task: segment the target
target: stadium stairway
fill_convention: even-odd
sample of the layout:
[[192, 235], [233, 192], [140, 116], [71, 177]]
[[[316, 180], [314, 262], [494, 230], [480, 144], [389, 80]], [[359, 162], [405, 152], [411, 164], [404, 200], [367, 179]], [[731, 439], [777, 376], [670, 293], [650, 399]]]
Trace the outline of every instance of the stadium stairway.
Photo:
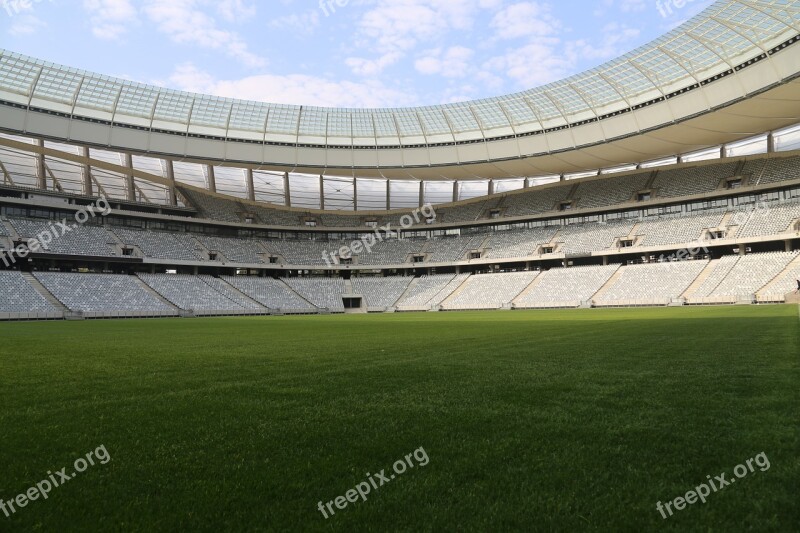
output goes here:
[[43, 297], [47, 300], [47, 302], [59, 311], [66, 313], [71, 313], [71, 310], [59, 300], [48, 290], [44, 286], [35, 276], [28, 272], [21, 272], [22, 275], [29, 284]]
[[394, 306], [403, 301], [404, 299], [413, 289], [419, 283], [420, 277], [414, 277], [405, 290], [400, 296], [394, 304]]
[[470, 276], [465, 276], [461, 284], [457, 287], [445, 298], [439, 303], [440, 307], [444, 307], [447, 305], [459, 295], [465, 289], [467, 281], [469, 280]]
[[680, 298], [686, 300], [700, 287], [711, 274], [715, 270], [718, 260], [711, 260], [706, 266], [684, 292], [680, 296]]
[[283, 285], [285, 289], [296, 296], [303, 301], [307, 303], [310, 309], [320, 309], [318, 307], [307, 299], [301, 294], [296, 291], [288, 284], [282, 279], [278, 278], [277, 280]]
[[625, 270], [625, 266], [620, 267], [622, 268], [617, 269], [614, 273], [606, 282], [590, 299], [592, 301], [600, 300], [605, 293], [613, 286], [614, 286]]
[[789, 272], [797, 268], [800, 268], [800, 254], [792, 260], [784, 269], [775, 276], [765, 285], [756, 293], [757, 296], [768, 295], [772, 293], [771, 288], [774, 285]]
[[531, 282], [528, 286], [521, 291], [512, 301], [512, 306], [516, 305], [518, 301], [522, 299], [538, 285], [542, 280], [542, 272], [540, 272]]
[[[248, 302], [260, 308], [267, 310], [267, 308], [261, 303], [250, 297], [226, 281], [221, 277], [216, 277], [217, 282], [221, 284], [229, 291], [243, 300]], [[213, 289], [216, 290], [218, 289], [205, 280], [205, 279], [201, 278], [206, 284]], [[223, 293], [223, 295], [231, 299], [231, 298]], [[235, 303], [239, 303], [235, 300], [231, 300]]]
[[158, 300], [168, 306], [172, 309], [179, 312], [182, 311], [181, 309], [156, 291], [141, 279], [137, 276], [132, 276], [136, 281], [146, 292], [150, 294]]

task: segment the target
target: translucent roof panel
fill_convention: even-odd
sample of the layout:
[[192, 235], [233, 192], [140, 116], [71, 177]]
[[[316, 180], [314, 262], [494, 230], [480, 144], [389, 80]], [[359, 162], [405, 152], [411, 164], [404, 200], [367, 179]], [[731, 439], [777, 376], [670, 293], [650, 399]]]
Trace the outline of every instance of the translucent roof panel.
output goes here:
[[523, 131], [568, 125], [587, 116], [623, 110], [649, 100], [661, 92], [679, 90], [758, 56], [796, 35], [800, 17], [800, 0], [719, 0], [703, 11], [661, 37], [601, 66], [556, 82], [519, 93], [470, 102], [403, 109], [332, 109], [248, 102], [162, 89], [55, 65], [0, 49], [0, 90], [20, 101], [36, 95], [38, 107], [51, 100], [56, 111], [73, 102], [79, 106], [114, 112], [116, 122], [125, 123], [127, 117], [135, 117], [131, 125], [141, 125], [141, 118], [183, 125], [190, 124], [219, 129], [220, 133], [244, 131], [280, 135], [287, 141], [298, 135], [339, 138], [352, 136], [360, 140], [398, 138], [402, 143], [407, 136], [414, 143], [424, 142], [424, 136], [451, 134], [479, 139], [486, 135], [497, 135], [490, 130], [513, 127]]

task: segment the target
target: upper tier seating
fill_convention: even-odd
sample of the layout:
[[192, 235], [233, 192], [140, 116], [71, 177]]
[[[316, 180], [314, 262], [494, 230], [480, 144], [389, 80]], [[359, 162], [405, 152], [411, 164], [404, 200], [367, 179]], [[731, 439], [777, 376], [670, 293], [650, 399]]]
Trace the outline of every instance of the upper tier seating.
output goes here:
[[197, 209], [200, 217], [210, 219], [231, 222], [244, 222], [241, 214], [245, 209], [236, 201], [218, 197], [201, 192], [178, 186], [177, 189], [186, 199], [191, 204]]
[[258, 264], [266, 262], [264, 257], [268, 253], [256, 241], [229, 237], [222, 237], [203, 235], [196, 235], [195, 238], [206, 248], [212, 253], [217, 252], [222, 254], [229, 262]]
[[222, 279], [249, 297], [270, 309], [280, 310], [284, 312], [316, 312], [317, 308], [296, 295], [282, 282], [276, 279], [247, 276], [222, 276]]
[[708, 261], [700, 260], [682, 261], [631, 265], [622, 267], [621, 274], [614, 282], [595, 302], [599, 305], [638, 301], [652, 303], [656, 302], [667, 304], [670, 299], [680, 297], [708, 264]]
[[340, 278], [283, 278], [282, 280], [301, 296], [316, 306], [322, 309], [328, 309], [332, 311], [343, 311], [344, 307], [342, 297], [346, 290], [344, 281]]
[[191, 241], [191, 235], [156, 231], [135, 230], [119, 227], [113, 227], [112, 229], [122, 242], [129, 246], [137, 246], [146, 257], [161, 259], [167, 259], [193, 261], [200, 261], [206, 259], [197, 250], [197, 244]]
[[644, 219], [636, 230], [636, 234], [644, 236], [639, 245], [644, 246], [655, 246], [673, 244], [682, 244], [694, 242], [700, 240], [705, 229], [716, 229], [721, 223], [725, 213], [716, 213], [707, 215], [683, 216], [671, 218], [663, 218], [654, 220]]
[[36, 290], [24, 277], [19, 271], [0, 271], [0, 313], [35, 313], [39, 312], [48, 313], [58, 311], [43, 297]]
[[537, 271], [508, 273], [473, 275], [467, 279], [460, 291], [451, 299], [443, 304], [444, 309], [496, 309], [512, 302], [537, 276]]
[[507, 195], [504, 202], [504, 216], [511, 217], [537, 214], [555, 211], [561, 202], [566, 200], [575, 183], [568, 183], [553, 186], [549, 185], [544, 188], [536, 188]]
[[800, 156], [785, 158], [775, 158], [755, 160], [746, 162], [744, 166], [744, 173], [752, 173], [750, 180], [749, 185], [760, 185], [800, 179]]
[[49, 233], [52, 237], [52, 241], [46, 244], [42, 242], [42, 251], [55, 254], [97, 256], [103, 257], [117, 255], [113, 244], [114, 240], [103, 227], [87, 224], [77, 224], [74, 220], [65, 222], [72, 229], [61, 234], [64, 230], [57, 225], [55, 221], [35, 219], [9, 218], [9, 220], [22, 239], [33, 239], [42, 234]]
[[735, 213], [731, 223], [732, 225], [736, 220], [745, 222], [739, 229], [737, 236], [742, 238], [781, 234], [791, 230], [792, 221], [800, 218], [800, 203], [787, 203], [789, 204], [759, 206], [752, 209], [744, 209]]
[[535, 253], [539, 245], [546, 244], [552, 240], [558, 228], [554, 226], [526, 230], [522, 231], [506, 231], [493, 233], [488, 241], [486, 257], [499, 259], [504, 258], [509, 258], [526, 257]]
[[[610, 181], [605, 179], [581, 182], [575, 194], [577, 200], [576, 207], [581, 208], [593, 208], [604, 207], [634, 201], [636, 192], [644, 189], [649, 179], [648, 173], [623, 176], [616, 176]], [[614, 183], [610, 188], [609, 183]]]
[[377, 277], [373, 278], [357, 277], [352, 279], [352, 285], [354, 293], [362, 295], [368, 308], [389, 308], [395, 305], [398, 300], [408, 287], [414, 277]]
[[662, 198], [689, 196], [706, 193], [716, 190], [724, 179], [734, 177], [737, 163], [719, 163], [719, 164], [664, 170], [659, 170], [651, 187], [656, 190], [657, 197]]
[[428, 257], [427, 261], [435, 263], [440, 262], [452, 262], [465, 260], [468, 252], [475, 249], [479, 248], [486, 238], [486, 234], [476, 234], [460, 237], [436, 237], [429, 240], [426, 250]]
[[588, 300], [603, 286], [618, 269], [620, 265], [608, 265], [604, 266], [588, 266], [565, 268], [554, 268], [539, 274], [531, 290], [523, 294], [515, 302], [516, 307], [575, 307]]
[[127, 313], [146, 312], [170, 312], [174, 310], [144, 289], [134, 277], [126, 275], [65, 273], [51, 272], [36, 272], [35, 276], [50, 293], [71, 310], [89, 313], [106, 313], [123, 312]]
[[626, 221], [617, 221], [607, 224], [587, 224], [562, 226], [557, 236], [555, 237], [555, 241], [564, 243], [560, 251], [568, 254], [582, 254], [611, 248], [617, 238], [627, 237], [634, 228], [634, 222]]

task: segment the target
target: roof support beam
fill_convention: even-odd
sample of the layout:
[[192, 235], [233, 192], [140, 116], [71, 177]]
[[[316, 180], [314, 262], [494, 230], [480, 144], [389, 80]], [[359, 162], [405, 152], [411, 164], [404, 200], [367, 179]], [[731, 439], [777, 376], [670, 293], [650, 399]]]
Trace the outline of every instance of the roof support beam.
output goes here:
[[289, 180], [289, 176], [288, 172], [284, 172], [283, 181], [284, 190], [285, 206], [290, 207], [292, 206], [291, 197], [290, 185]]
[[[45, 156], [43, 152], [41, 152], [36, 155], [36, 168], [37, 186], [39, 189], [46, 190], [47, 188], [47, 182], [45, 164]], [[37, 147], [44, 149], [44, 139], [37, 139]]]
[[319, 187], [320, 205], [320, 209], [324, 210], [325, 208], [325, 200], [324, 181], [324, 177], [323, 175], [319, 175]]
[[775, 153], [776, 151], [776, 141], [775, 137], [774, 132], [770, 132], [767, 136], [767, 153]]
[[255, 201], [254, 178], [253, 172], [252, 168], [246, 168], [245, 172], [247, 195], [248, 200]]
[[[136, 190], [134, 178], [133, 174], [134, 173], [130, 172], [125, 175], [126, 193], [127, 199], [130, 201], [136, 201]], [[133, 170], [132, 154], [128, 153], [124, 153], [124, 165], [128, 170]]]
[[170, 184], [168, 187], [168, 203], [173, 206], [177, 205], [177, 199], [175, 186], [176, 180], [175, 181], [174, 165], [172, 159], [166, 159], [165, 162], [167, 177], [168, 181]]
[[386, 210], [390, 210], [391, 208], [391, 182], [390, 180], [386, 180]]
[[216, 193], [217, 192], [215, 174], [214, 165], [206, 165], [206, 170], [208, 187], [209, 191]]
[[353, 181], [353, 207], [354, 211], [358, 211], [358, 191], [357, 180], [354, 176]]
[[[85, 162], [81, 167], [81, 174], [83, 186], [83, 194], [87, 196], [93, 196], [93, 187], [91, 171], [91, 165]], [[80, 148], [80, 155], [88, 161], [90, 154], [89, 148], [85, 146]]]
[[457, 202], [458, 200], [459, 183], [456, 179], [453, 183], [452, 200], [453, 202]]
[[424, 203], [424, 185], [425, 183], [422, 179], [419, 184], [419, 197], [418, 201], [419, 207], [423, 207]]

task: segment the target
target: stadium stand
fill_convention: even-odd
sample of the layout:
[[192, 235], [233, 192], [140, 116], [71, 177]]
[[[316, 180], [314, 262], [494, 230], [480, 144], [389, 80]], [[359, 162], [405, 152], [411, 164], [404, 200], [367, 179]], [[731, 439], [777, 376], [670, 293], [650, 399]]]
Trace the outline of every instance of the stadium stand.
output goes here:
[[734, 177], [737, 163], [721, 163], [719, 164], [664, 170], [659, 170], [651, 186], [659, 198], [689, 196], [711, 192], [718, 188], [722, 180]]
[[130, 316], [149, 314], [176, 315], [175, 311], [142, 288], [134, 277], [126, 275], [78, 273], [38, 272], [33, 274], [51, 294], [72, 311], [80, 311], [88, 314]]
[[302, 297], [320, 309], [327, 309], [334, 312], [339, 312], [344, 311], [344, 307], [342, 297], [346, 291], [344, 280], [340, 278], [282, 278], [284, 282]]
[[26, 280], [20, 272], [14, 271], [0, 271], [0, 294], [2, 294], [2, 298], [0, 298], [0, 313], [49, 313], [57, 311], [43, 296], [39, 294], [33, 286]]
[[706, 215], [685, 216], [652, 220], [644, 219], [635, 231], [643, 237], [639, 245], [644, 246], [655, 246], [673, 244], [681, 244], [693, 242], [700, 240], [705, 229], [717, 229], [722, 222], [724, 213]]
[[428, 255], [427, 261], [432, 263], [461, 261], [466, 259], [467, 251], [478, 249], [486, 238], [486, 234], [479, 234], [470, 236], [456, 237], [438, 237], [431, 239], [425, 251]]
[[506, 258], [526, 257], [535, 253], [538, 246], [549, 243], [556, 234], [557, 227], [551, 227], [521, 231], [514, 231], [496, 232], [490, 236], [487, 246], [487, 258], [501, 259]]
[[589, 266], [566, 268], [554, 268], [539, 274], [531, 290], [524, 293], [515, 301], [515, 307], [526, 308], [578, 307], [582, 302], [587, 301], [611, 278], [618, 269], [620, 265], [607, 265], [603, 266]]
[[590, 208], [607, 207], [613, 205], [635, 201], [635, 192], [645, 189], [650, 174], [634, 174], [625, 176], [616, 176], [613, 181], [614, 185], [609, 187], [609, 181], [604, 179], [581, 182], [575, 194], [577, 208]]
[[710, 298], [721, 297], [740, 297], [752, 295], [756, 293], [786, 268], [797, 256], [799, 252], [773, 252], [741, 256], [734, 264], [726, 276], [709, 294]]
[[570, 183], [565, 185], [549, 186], [541, 188], [534, 188], [529, 191], [516, 192], [512, 194], [508, 194], [504, 203], [504, 215], [509, 217], [529, 215], [555, 211], [561, 202], [566, 200], [574, 184]]
[[244, 309], [259, 311], [265, 311], [264, 307], [253, 301], [248, 297], [221, 279], [208, 275], [197, 276], [212, 289], [226, 298], [234, 302]]
[[673, 299], [681, 296], [707, 265], [709, 261], [699, 260], [630, 265], [621, 267], [620, 276], [610, 285], [594, 303], [599, 306], [620, 305], [666, 305]]
[[245, 211], [242, 205], [235, 201], [213, 196], [202, 192], [193, 190], [185, 187], [178, 186], [176, 188], [192, 206], [196, 208], [200, 217], [215, 220], [231, 222], [244, 222], [240, 214]]
[[196, 251], [196, 244], [191, 241], [189, 235], [158, 231], [139, 230], [117, 227], [113, 227], [112, 230], [126, 246], [137, 246], [141, 252], [147, 257], [162, 259], [193, 261], [200, 261], [206, 259]]
[[213, 288], [197, 276], [178, 274], [149, 274], [139, 273], [138, 277], [167, 300], [181, 309], [201, 314], [205, 312], [234, 312], [243, 313], [247, 310], [244, 307]]
[[287, 287], [282, 281], [271, 278], [265, 278], [250, 276], [222, 276], [222, 279], [250, 298], [260, 303], [268, 309], [277, 310], [286, 313], [304, 313], [315, 312], [319, 309], [301, 298]]
[[495, 274], [485, 274], [470, 276], [461, 287], [442, 304], [444, 309], [497, 309], [512, 302], [534, 279], [539, 272], [522, 272]]
[[406, 290], [413, 279], [412, 277], [392, 277], [370, 278], [358, 277], [352, 279], [352, 284], [354, 292], [363, 296], [366, 303], [367, 308], [386, 309], [394, 306]]
[[741, 219], [745, 221], [743, 226], [738, 229], [737, 237], [756, 237], [781, 234], [789, 231], [792, 221], [800, 219], [800, 203], [791, 203], [780, 205], [769, 205], [743, 209], [734, 214], [734, 220]]
[[55, 236], [50, 243], [42, 243], [43, 251], [55, 254], [94, 256], [117, 256], [116, 250], [111, 244], [114, 240], [103, 227], [85, 224], [81, 225], [71, 222], [66, 223], [71, 229], [67, 232], [56, 226], [56, 221], [13, 218], [8, 219], [22, 239], [33, 239], [44, 232]]
[[268, 253], [255, 241], [229, 237], [222, 237], [203, 235], [196, 235], [195, 237], [209, 252], [216, 253], [221, 253], [229, 262], [258, 264], [256, 263], [265, 263], [264, 257]]
[[629, 221], [618, 221], [607, 224], [585, 224], [562, 226], [554, 241], [563, 243], [561, 250], [567, 254], [582, 254], [611, 248], [616, 239], [627, 237], [634, 228], [634, 223]]
[[468, 278], [469, 274], [461, 274], [457, 275], [449, 274], [435, 274], [420, 277], [417, 282], [401, 300], [397, 304], [398, 310], [428, 310], [433, 306], [437, 306]]

